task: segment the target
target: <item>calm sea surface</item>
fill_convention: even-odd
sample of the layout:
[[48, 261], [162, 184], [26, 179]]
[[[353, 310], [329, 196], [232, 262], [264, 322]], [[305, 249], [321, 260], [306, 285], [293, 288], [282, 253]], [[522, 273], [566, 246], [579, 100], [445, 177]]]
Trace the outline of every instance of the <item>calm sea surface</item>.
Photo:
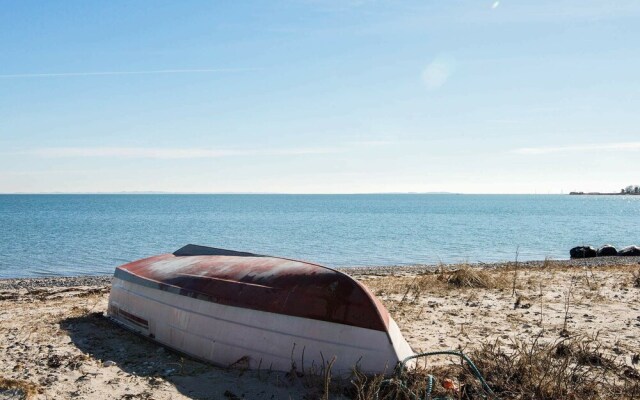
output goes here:
[[597, 246], [608, 243], [620, 246], [640, 243], [640, 196], [496, 195], [454, 195], [384, 194], [380, 195], [0, 195], [0, 277], [97, 274], [110, 274], [116, 266], [143, 257], [173, 251], [185, 244], [191, 243], [315, 261], [332, 266], [379, 265], [472, 261], [512, 261], [519, 248], [519, 260], [568, 257], [568, 250], [574, 245], [589, 244]]

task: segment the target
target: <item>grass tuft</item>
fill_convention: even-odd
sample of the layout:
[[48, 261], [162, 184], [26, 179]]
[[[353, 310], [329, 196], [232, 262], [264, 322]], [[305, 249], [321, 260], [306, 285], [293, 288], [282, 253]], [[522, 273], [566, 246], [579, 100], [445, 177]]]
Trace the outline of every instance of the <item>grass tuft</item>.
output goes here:
[[636, 272], [632, 272], [632, 283], [633, 287], [638, 288], [640, 288], [640, 269]]
[[473, 268], [468, 266], [464, 266], [459, 269], [452, 271], [447, 274], [443, 275], [443, 278], [448, 285], [448, 286], [456, 288], [483, 288], [485, 289], [500, 288], [504, 287], [504, 279], [496, 279], [496, 276], [492, 276], [486, 271], [479, 268]]
[[31, 399], [35, 397], [37, 393], [37, 386], [34, 384], [26, 381], [6, 378], [0, 376], [0, 398], [5, 398], [14, 399], [27, 400]]

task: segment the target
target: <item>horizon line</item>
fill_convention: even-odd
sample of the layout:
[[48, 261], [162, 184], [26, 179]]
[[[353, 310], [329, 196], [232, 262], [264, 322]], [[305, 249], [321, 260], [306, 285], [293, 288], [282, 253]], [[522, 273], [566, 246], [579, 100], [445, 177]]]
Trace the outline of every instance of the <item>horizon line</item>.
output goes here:
[[111, 192], [107, 191], [103, 192], [65, 192], [52, 191], [48, 192], [0, 192], [0, 195], [390, 195], [397, 194], [418, 195], [422, 194], [435, 195], [569, 195], [569, 193], [557, 192], [537, 193], [539, 192], [523, 193], [467, 192], [454, 192], [440, 191], [418, 192], [414, 191], [400, 192], [332, 192], [316, 193], [294, 192], [186, 192], [164, 191], [117, 191]]

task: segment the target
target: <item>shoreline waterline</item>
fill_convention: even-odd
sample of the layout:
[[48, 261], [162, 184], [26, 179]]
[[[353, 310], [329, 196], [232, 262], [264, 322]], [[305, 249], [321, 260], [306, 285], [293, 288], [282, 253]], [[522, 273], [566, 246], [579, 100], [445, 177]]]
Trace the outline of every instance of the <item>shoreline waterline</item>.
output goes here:
[[[402, 265], [358, 266], [344, 266], [333, 269], [346, 273], [355, 277], [367, 275], [393, 275], [431, 273], [443, 270], [454, 270], [466, 266], [477, 268], [489, 269], [512, 268], [516, 267], [529, 269], [542, 268], [551, 263], [556, 266], [582, 268], [589, 268], [606, 267], [612, 265], [637, 265], [640, 270], [640, 256], [631, 256], [627, 257], [614, 256], [610, 257], [597, 257], [591, 258], [555, 260], [551, 259], [541, 260], [518, 261], [483, 263], [465, 263]], [[0, 278], [0, 289], [10, 289], [46, 287], [102, 286], [111, 284], [112, 275], [97, 275], [55, 276], [31, 277], [18, 277]]]

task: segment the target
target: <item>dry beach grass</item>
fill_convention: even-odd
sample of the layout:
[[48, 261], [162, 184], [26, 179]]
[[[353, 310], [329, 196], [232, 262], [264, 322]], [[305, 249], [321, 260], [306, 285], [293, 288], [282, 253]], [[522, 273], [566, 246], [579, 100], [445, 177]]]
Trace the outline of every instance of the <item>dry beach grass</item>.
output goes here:
[[[470, 355], [500, 399], [640, 399], [640, 266], [637, 259], [612, 258], [597, 261], [571, 262], [546, 262], [497, 265], [350, 269], [351, 274], [366, 284], [385, 304], [416, 351], [459, 349]], [[108, 277], [77, 280], [84, 286], [74, 286], [75, 279], [65, 280], [46, 280], [34, 285], [32, 280], [0, 282], [0, 398], [171, 399], [191, 398], [204, 399], [373, 398], [382, 378], [357, 374], [347, 382], [331, 378], [329, 369], [284, 374], [267, 371], [246, 371], [240, 363], [227, 369], [210, 366], [169, 351], [120, 329], [103, 318], [108, 292]], [[436, 376], [435, 392], [461, 398], [481, 398], [481, 388], [457, 358], [439, 356], [420, 361], [417, 368], [403, 377], [411, 390], [423, 395], [427, 373]], [[388, 385], [380, 392], [380, 398], [409, 398], [398, 386]], [[447, 390], [441, 385], [445, 380], [458, 390]]]
[[[445, 348], [460, 349], [469, 354], [483, 373], [500, 399], [587, 399], [640, 398], [640, 372], [637, 368], [640, 357], [640, 292], [637, 280], [639, 264], [617, 264], [614, 257], [607, 264], [599, 265], [546, 261], [534, 267], [512, 265], [498, 268], [488, 267], [481, 269], [464, 266], [416, 275], [405, 273], [393, 278], [362, 274], [359, 278], [384, 300], [409, 341], [418, 352]], [[459, 395], [466, 398], [482, 392], [467, 370], [441, 357], [428, 361], [421, 371], [408, 378], [416, 391], [424, 390], [426, 372], [435, 373], [441, 383], [447, 377], [458, 381]]]

